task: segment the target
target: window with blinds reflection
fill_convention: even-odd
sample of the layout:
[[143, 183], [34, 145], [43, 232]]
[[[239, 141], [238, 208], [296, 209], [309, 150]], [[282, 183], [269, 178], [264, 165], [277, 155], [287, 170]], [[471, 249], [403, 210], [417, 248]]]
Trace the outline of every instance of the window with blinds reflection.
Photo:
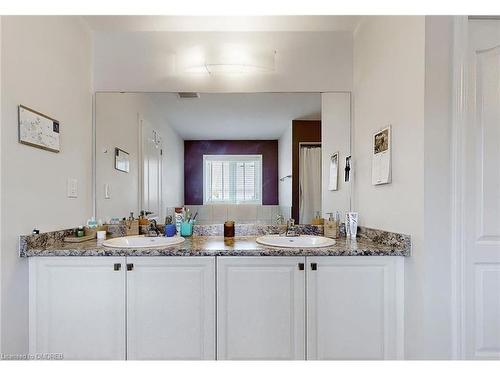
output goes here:
[[246, 203], [261, 204], [262, 188], [262, 155], [204, 155], [204, 202], [208, 204], [215, 203], [243, 204]]

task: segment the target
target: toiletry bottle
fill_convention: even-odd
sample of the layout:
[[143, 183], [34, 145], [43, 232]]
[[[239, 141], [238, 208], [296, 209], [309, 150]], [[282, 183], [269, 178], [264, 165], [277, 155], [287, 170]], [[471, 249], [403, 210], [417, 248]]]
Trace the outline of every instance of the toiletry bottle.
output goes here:
[[336, 238], [340, 238], [341, 236], [341, 225], [340, 212], [338, 211], [337, 210], [335, 214], [336, 228]]
[[135, 218], [133, 212], [130, 212], [129, 219], [125, 220], [124, 221], [126, 225], [126, 235], [129, 236], [135, 235], [139, 235], [140, 231], [139, 230], [139, 220]]
[[149, 219], [145, 216], [147, 216], [144, 210], [141, 210], [139, 218], [139, 225], [141, 226], [145, 225], [149, 225], [150, 224]]
[[79, 226], [76, 230], [76, 237], [83, 237], [84, 235], [84, 230], [83, 226]]
[[346, 212], [345, 217], [345, 226], [346, 238], [350, 238], [350, 229], [349, 218], [349, 214], [350, 213]]
[[316, 214], [312, 221], [312, 225], [322, 225], [324, 224], [324, 220], [321, 216], [321, 212], [320, 211], [316, 211]]
[[355, 240], [357, 235], [358, 219], [358, 213], [356, 212], [350, 212], [348, 213], [349, 219], [349, 232], [350, 238]]
[[182, 207], [176, 207], [175, 210], [175, 214], [174, 219], [175, 217], [175, 223], [177, 232], [177, 236], [180, 236], [181, 230], [181, 225], [183, 221], [184, 217], [184, 208]]

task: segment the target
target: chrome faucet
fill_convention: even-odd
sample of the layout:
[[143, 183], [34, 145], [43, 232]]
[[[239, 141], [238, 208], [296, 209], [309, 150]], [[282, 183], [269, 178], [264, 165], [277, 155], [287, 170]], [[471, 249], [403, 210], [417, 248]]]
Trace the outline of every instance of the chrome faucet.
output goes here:
[[295, 221], [294, 219], [290, 218], [287, 222], [287, 226], [285, 234], [286, 237], [298, 237], [299, 235], [296, 230]]
[[150, 224], [146, 234], [146, 237], [159, 237], [161, 232], [157, 226], [157, 223], [155, 219], [151, 219], [150, 222]]

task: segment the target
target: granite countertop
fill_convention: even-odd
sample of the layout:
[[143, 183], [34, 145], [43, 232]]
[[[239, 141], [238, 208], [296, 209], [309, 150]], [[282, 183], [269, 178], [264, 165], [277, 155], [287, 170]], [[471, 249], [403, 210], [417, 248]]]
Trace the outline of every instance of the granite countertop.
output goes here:
[[93, 240], [80, 243], [67, 243], [60, 241], [52, 241], [41, 243], [33, 247], [28, 246], [19, 253], [23, 257], [46, 256], [410, 256], [411, 246], [400, 246], [400, 244], [383, 243], [364, 238], [353, 240], [342, 238], [337, 240], [334, 246], [318, 248], [283, 248], [263, 246], [256, 242], [257, 236], [239, 236], [231, 239], [218, 236], [194, 236], [189, 238], [183, 243], [178, 245], [156, 248], [126, 249], [104, 247], [101, 241]]

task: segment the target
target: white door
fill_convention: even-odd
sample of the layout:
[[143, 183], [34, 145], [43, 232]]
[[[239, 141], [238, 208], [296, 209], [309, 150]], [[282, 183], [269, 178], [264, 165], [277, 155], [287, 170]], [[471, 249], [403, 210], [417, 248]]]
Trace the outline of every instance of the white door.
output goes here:
[[155, 216], [160, 216], [162, 213], [162, 175], [163, 168], [162, 164], [163, 150], [162, 139], [158, 130], [154, 129], [152, 125], [144, 119], [140, 119], [141, 125], [142, 142], [141, 146], [142, 154], [142, 200], [142, 209], [148, 211], [153, 212]]
[[127, 257], [128, 268], [134, 267], [127, 273], [127, 359], [155, 359], [162, 360], [177, 359], [182, 360], [215, 359], [215, 257]]
[[403, 359], [403, 259], [399, 257], [318, 257], [307, 257], [307, 358], [317, 360], [354, 360]]
[[29, 292], [30, 306], [30, 324], [29, 328], [30, 338], [30, 353], [61, 353], [65, 359], [97, 360], [102, 359], [116, 360], [125, 359], [125, 257], [73, 257], [35, 257], [29, 259], [30, 277], [30, 288]]
[[464, 206], [465, 220], [465, 268], [465, 356], [469, 359], [500, 359], [500, 21], [469, 21], [469, 116], [464, 138], [466, 162], [464, 174], [465, 182]]
[[218, 284], [217, 305], [217, 345], [218, 359], [227, 360], [282, 360], [305, 359], [305, 271], [298, 266], [305, 263], [305, 257], [219, 257], [217, 261], [217, 280]]

